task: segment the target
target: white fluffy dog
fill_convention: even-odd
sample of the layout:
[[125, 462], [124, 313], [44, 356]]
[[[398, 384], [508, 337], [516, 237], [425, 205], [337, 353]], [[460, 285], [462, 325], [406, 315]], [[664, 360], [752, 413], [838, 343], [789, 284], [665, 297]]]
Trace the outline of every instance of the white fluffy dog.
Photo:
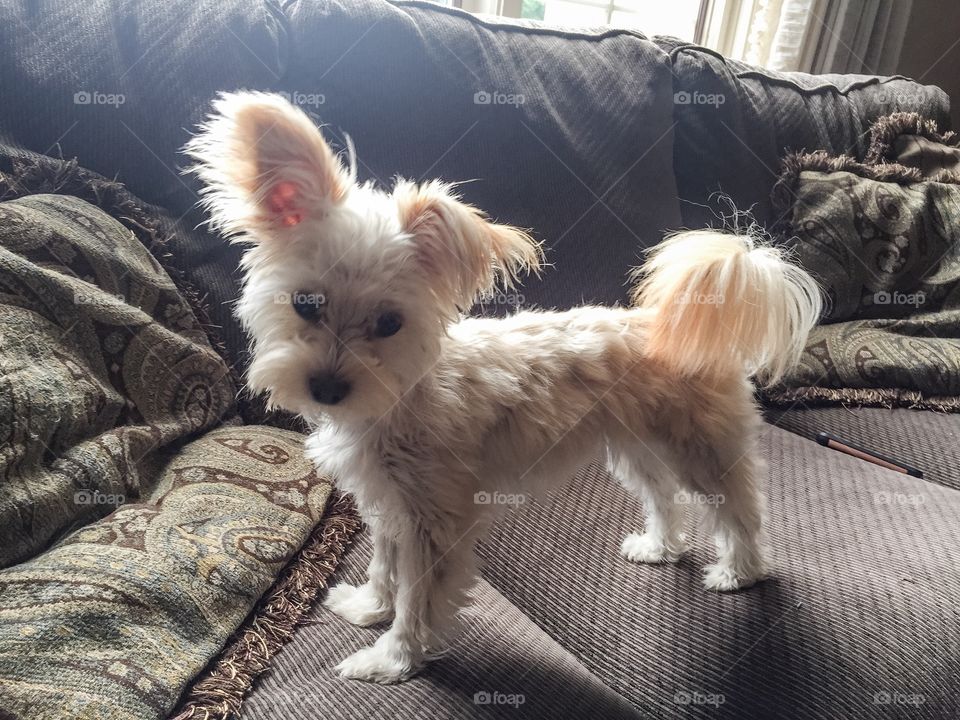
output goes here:
[[563, 482], [593, 458], [605, 454], [611, 473], [646, 506], [645, 531], [625, 537], [621, 554], [631, 562], [675, 562], [686, 549], [678, 491], [720, 499], [707, 507], [719, 558], [705, 569], [706, 588], [726, 591], [750, 586], [767, 572], [760, 537], [763, 508], [758, 488], [763, 470], [755, 447], [760, 421], [750, 376], [772, 383], [794, 364], [820, 311], [820, 293], [813, 280], [774, 249], [734, 235], [703, 231], [677, 235], [656, 247], [640, 272], [633, 308], [584, 307], [564, 312], [526, 311], [504, 319], [474, 319], [461, 316], [481, 295], [539, 265], [540, 249], [522, 230], [492, 222], [440, 182], [397, 182], [391, 192], [355, 181], [355, 170], [344, 168], [307, 116], [274, 94], [240, 93], [221, 96], [209, 121], [187, 147], [205, 186], [213, 224], [250, 246], [242, 260], [244, 283], [236, 311], [253, 344], [248, 387], [311, 422], [308, 453], [317, 467], [353, 495], [373, 535], [373, 557], [365, 585], [333, 587], [325, 605], [347, 620], [361, 626], [394, 621], [376, 643], [344, 659], [337, 668], [346, 677], [389, 683], [409, 678], [449, 640], [475, 574], [473, 544], [490, 524], [496, 506], [475, 501], [484, 493], [530, 493]]

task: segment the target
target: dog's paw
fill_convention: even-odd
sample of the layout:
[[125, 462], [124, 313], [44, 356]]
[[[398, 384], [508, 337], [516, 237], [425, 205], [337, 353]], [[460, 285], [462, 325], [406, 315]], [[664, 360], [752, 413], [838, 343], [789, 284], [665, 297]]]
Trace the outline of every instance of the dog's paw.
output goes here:
[[621, 546], [621, 556], [632, 562], [653, 564], [660, 563], [675, 563], [682, 557], [684, 539], [681, 535], [679, 546], [669, 547], [663, 543], [661, 539], [652, 536], [648, 533], [643, 534], [633, 533], [626, 537]]
[[346, 584], [339, 584], [331, 588], [323, 604], [333, 612], [349, 622], [360, 627], [367, 627], [390, 620], [393, 616], [393, 610], [376, 595], [369, 583], [356, 587]]
[[372, 646], [361, 649], [343, 660], [335, 669], [342, 677], [370, 682], [385, 684], [399, 683], [409, 678], [419, 670], [421, 664], [415, 661], [411, 655], [393, 650], [386, 645], [378, 642]]
[[749, 572], [739, 571], [731, 564], [718, 562], [704, 567], [704, 585], [707, 590], [722, 592], [729, 592], [748, 588], [764, 578], [765, 574], [760, 571]]

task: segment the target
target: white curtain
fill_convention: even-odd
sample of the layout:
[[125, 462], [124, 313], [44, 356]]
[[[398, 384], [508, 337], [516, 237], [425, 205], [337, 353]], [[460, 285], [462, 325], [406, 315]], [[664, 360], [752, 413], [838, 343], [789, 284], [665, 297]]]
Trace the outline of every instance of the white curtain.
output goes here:
[[718, 37], [728, 37], [728, 46], [716, 49], [750, 63], [781, 71], [797, 70], [814, 73], [844, 73], [893, 74], [897, 65], [913, 0], [743, 0], [727, 5], [728, 12], [716, 17], [716, 21], [728, 26], [728, 31], [716, 33]]

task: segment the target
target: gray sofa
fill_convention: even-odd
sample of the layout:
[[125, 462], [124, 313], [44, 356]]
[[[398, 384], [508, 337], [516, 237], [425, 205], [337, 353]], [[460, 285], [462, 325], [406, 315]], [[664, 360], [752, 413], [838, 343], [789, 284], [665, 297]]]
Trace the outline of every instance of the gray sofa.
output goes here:
[[[284, 91], [314, 114], [334, 143], [350, 134], [358, 150], [360, 178], [389, 182], [394, 175], [465, 180], [463, 195], [498, 219], [534, 229], [554, 267], [523, 285], [522, 303], [550, 307], [624, 301], [626, 271], [666, 230], [707, 225], [728, 208], [719, 191], [769, 227], [777, 221], [769, 197], [785, 150], [820, 149], [863, 157], [872, 120], [898, 110], [915, 111], [948, 127], [948, 99], [941, 90], [901, 78], [775, 74], [730, 61], [688, 43], [618, 30], [573, 31], [484, 20], [417, 0], [161, 2], [123, 4], [69, 1], [51, 8], [41, 22], [28, 2], [0, 4], [0, 142], [18, 152], [77, 158], [81, 165], [125, 183], [132, 192], [162, 209], [171, 259], [202, 293], [229, 355], [242, 371], [245, 343], [228, 305], [237, 296], [237, 250], [202, 229], [195, 181], [179, 173], [186, 159], [178, 152], [217, 91], [242, 88]], [[638, 528], [642, 510], [595, 466], [580, 473], [567, 490], [509, 513], [480, 548], [485, 571], [465, 634], [448, 654], [411, 682], [393, 688], [360, 684], [335, 678], [330, 667], [378, 632], [353, 628], [318, 607], [273, 662], [242, 706], [242, 718], [498, 717], [960, 718], [960, 416], [905, 409], [808, 407], [771, 408], [761, 444], [771, 470], [766, 480], [774, 577], [734, 596], [705, 593], [697, 576], [708, 555], [708, 539], [694, 534], [692, 554], [677, 566], [641, 567], [623, 562], [616, 551], [624, 534]], [[824, 429], [924, 468], [927, 480], [909, 478], [821, 448], [810, 436]], [[336, 579], [360, 579], [370, 547], [362, 534], [347, 551]], [[122, 93], [123, 104], [77, 106], [75, 93]], [[263, 419], [255, 402], [241, 408], [248, 423]], [[491, 314], [510, 310], [501, 305], [476, 309]], [[697, 92], [723, 101], [690, 101]]]

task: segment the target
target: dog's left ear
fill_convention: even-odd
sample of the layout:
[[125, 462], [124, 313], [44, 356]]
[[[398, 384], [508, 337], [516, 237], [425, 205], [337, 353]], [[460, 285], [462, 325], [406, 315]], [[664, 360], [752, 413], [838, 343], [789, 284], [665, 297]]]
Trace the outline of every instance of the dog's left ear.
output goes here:
[[406, 181], [398, 181], [393, 194], [398, 206], [401, 226], [412, 239], [417, 260], [431, 285], [442, 299], [461, 309], [470, 308], [479, 296], [492, 292], [498, 280], [507, 288], [512, 288], [522, 271], [536, 271], [540, 267], [542, 256], [539, 244], [525, 232], [515, 227], [493, 223], [480, 210], [460, 201], [448, 185], [435, 181], [420, 185]]
[[310, 118], [279, 95], [253, 92], [223, 93], [214, 103], [214, 111], [200, 133], [187, 144], [184, 151], [198, 162], [191, 169], [205, 182], [205, 202], [210, 211], [213, 224], [229, 233], [247, 233], [246, 238], [258, 241], [283, 237], [285, 231], [298, 225], [311, 215], [324, 213], [334, 204], [341, 202], [353, 182]]

